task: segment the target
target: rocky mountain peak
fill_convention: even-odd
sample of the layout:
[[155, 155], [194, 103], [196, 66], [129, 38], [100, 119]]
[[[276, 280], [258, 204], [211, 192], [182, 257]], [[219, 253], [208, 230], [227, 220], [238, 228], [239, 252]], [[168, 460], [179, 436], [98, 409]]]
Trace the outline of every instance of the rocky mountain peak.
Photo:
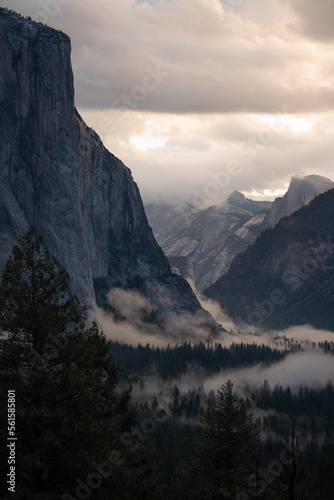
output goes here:
[[327, 178], [319, 175], [309, 175], [304, 177], [300, 176], [292, 176], [289, 188], [283, 197], [276, 198], [272, 205], [271, 209], [268, 215], [268, 226], [273, 227], [278, 223], [280, 219], [291, 214], [302, 207], [306, 205], [316, 197], [334, 187], [334, 182]]
[[218, 280], [203, 293], [208, 297], [220, 303], [226, 312], [233, 320], [259, 327], [278, 329], [296, 325], [311, 325], [316, 328], [334, 330], [333, 308], [334, 302], [334, 290], [333, 285], [334, 267], [332, 234], [334, 226], [332, 211], [334, 200], [334, 189], [330, 189], [314, 198], [309, 204], [294, 212], [291, 216], [281, 220], [275, 227], [259, 235], [254, 244], [235, 257], [227, 273]]
[[239, 205], [245, 203], [246, 199], [244, 195], [240, 192], [236, 190], [234, 190], [228, 198], [227, 201], [228, 204], [237, 205]]

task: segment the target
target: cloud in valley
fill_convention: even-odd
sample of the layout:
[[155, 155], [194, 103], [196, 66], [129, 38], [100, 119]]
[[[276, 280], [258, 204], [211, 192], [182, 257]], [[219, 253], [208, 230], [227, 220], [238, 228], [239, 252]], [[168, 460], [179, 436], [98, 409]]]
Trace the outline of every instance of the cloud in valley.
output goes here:
[[215, 391], [230, 378], [241, 391], [246, 386], [257, 388], [267, 379], [272, 389], [277, 383], [285, 387], [289, 386], [293, 392], [297, 392], [301, 385], [315, 388], [324, 387], [328, 381], [334, 382], [334, 376], [333, 355], [316, 351], [289, 354], [286, 358], [279, 362], [271, 365], [267, 365], [263, 364], [245, 368], [222, 371], [219, 375], [205, 379], [204, 388], [207, 393], [211, 390]]
[[[193, 314], [186, 312], [175, 312], [173, 303], [169, 304], [163, 289], [154, 289], [155, 298], [154, 305], [150, 299], [139, 292], [134, 290], [126, 290], [112, 287], [107, 296], [108, 305], [112, 307], [113, 312], [97, 307], [91, 313], [91, 320], [96, 320], [99, 326], [104, 332], [108, 340], [117, 341], [135, 346], [148, 343], [152, 346], [166, 347], [168, 343], [172, 345], [188, 342], [194, 343], [202, 341], [206, 343], [210, 337], [210, 329], [207, 316], [201, 310]], [[215, 339], [219, 341], [223, 340], [223, 336]]]
[[312, 343], [325, 342], [334, 342], [334, 332], [317, 329], [309, 325], [292, 326], [282, 330], [265, 330], [253, 325], [235, 323], [224, 311], [218, 303], [204, 296], [197, 291], [192, 283], [191, 284], [203, 308], [207, 310], [217, 322], [223, 326], [227, 331], [222, 335], [221, 342], [224, 346], [230, 346], [233, 342], [251, 344], [266, 345], [273, 348], [283, 349], [286, 347], [285, 340], [289, 340], [293, 343], [302, 343], [304, 349], [314, 349]]
[[154, 397], [158, 397], [159, 407], [168, 410], [168, 405], [172, 403], [172, 389], [176, 384], [182, 394], [187, 394], [191, 390], [200, 388], [203, 395], [207, 395], [212, 391], [216, 393], [227, 380], [231, 379], [236, 390], [245, 397], [251, 397], [252, 392], [260, 388], [266, 379], [272, 389], [278, 384], [284, 388], [289, 387], [293, 393], [297, 393], [301, 386], [316, 389], [320, 389], [326, 386], [328, 382], [334, 383], [333, 356], [319, 351], [289, 354], [284, 360], [271, 365], [260, 364], [253, 366], [222, 370], [219, 374], [207, 377], [201, 368], [189, 367], [185, 374], [177, 378], [164, 381], [156, 375], [142, 377], [139, 383], [133, 384], [133, 395], [136, 400], [153, 401]]
[[[133, 392], [135, 399], [151, 400], [159, 394], [159, 405], [166, 409], [171, 401], [171, 389], [176, 383], [182, 394], [199, 386], [206, 395], [212, 390], [216, 392], [230, 377], [237, 390], [246, 396], [253, 390], [259, 388], [265, 379], [273, 389], [276, 384], [288, 387], [295, 393], [301, 385], [314, 388], [324, 387], [329, 380], [334, 384], [334, 373], [333, 356], [319, 349], [317, 343], [326, 341], [334, 343], [334, 333], [323, 330], [317, 330], [308, 325], [292, 327], [282, 331], [259, 331], [254, 327], [242, 330], [228, 318], [218, 304], [199, 296], [201, 303], [219, 323], [229, 330], [221, 335], [216, 341], [227, 347], [234, 343], [262, 344], [279, 349], [288, 349], [299, 342], [304, 350], [288, 354], [283, 360], [270, 365], [263, 363], [248, 367], [228, 368], [213, 376], [207, 376], [201, 367], [197, 366], [188, 367], [185, 374], [175, 379], [165, 382], [156, 375], [144, 377], [139, 384], [134, 384]], [[200, 318], [185, 315], [177, 318], [168, 326], [171, 330], [184, 332], [178, 338], [169, 337], [153, 324], [149, 325], [144, 320], [145, 316], [153, 311], [150, 301], [137, 291], [127, 291], [113, 288], [108, 295], [108, 302], [118, 313], [128, 317], [127, 321], [116, 321], [112, 314], [99, 308], [95, 310], [94, 317], [105, 334], [107, 339], [136, 346], [140, 344], [163, 348], [186, 342], [194, 343], [201, 341], [207, 343], [207, 332], [201, 328]]]
[[[144, 345], [148, 343], [152, 346], [164, 348], [169, 344], [174, 345], [189, 342], [193, 344], [200, 341], [207, 343], [210, 335], [201, 314], [193, 315], [186, 313], [173, 316], [169, 314], [169, 319], [165, 318], [164, 323], [166, 329], [165, 333], [154, 323], [148, 323], [147, 318], [155, 309], [150, 300], [138, 291], [114, 288], [109, 291], [107, 298], [109, 304], [117, 314], [117, 318], [109, 311], [96, 307], [91, 319], [95, 319], [106, 335], [107, 339], [136, 346], [139, 344]], [[253, 326], [235, 324], [224, 312], [219, 304], [198, 294], [198, 298], [203, 308], [207, 310], [217, 322], [223, 326], [227, 331], [212, 340], [228, 347], [233, 343], [239, 343], [265, 345], [274, 348], [283, 349], [299, 342], [306, 351], [317, 349], [317, 342], [334, 342], [334, 332], [323, 330], [318, 330], [308, 325], [290, 327], [284, 330], [274, 331], [261, 330]], [[315, 341], [316, 347], [312, 346]]]

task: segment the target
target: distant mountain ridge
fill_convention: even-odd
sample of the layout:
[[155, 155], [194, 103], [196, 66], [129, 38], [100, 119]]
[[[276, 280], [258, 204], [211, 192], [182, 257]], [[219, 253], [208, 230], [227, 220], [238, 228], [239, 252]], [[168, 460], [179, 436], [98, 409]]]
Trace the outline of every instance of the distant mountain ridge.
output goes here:
[[317, 328], [334, 331], [334, 188], [313, 199], [309, 204], [291, 215], [283, 218], [273, 229], [268, 229], [259, 236], [255, 243], [234, 259], [228, 272], [204, 292], [206, 296], [218, 302], [232, 319], [259, 327], [280, 329], [293, 325], [309, 324]]
[[201, 291], [219, 278], [228, 268], [235, 255], [243, 251], [249, 245], [253, 243], [260, 232], [265, 229], [265, 220], [272, 202], [248, 200], [241, 192], [234, 191], [222, 206], [199, 210], [189, 204], [183, 212], [174, 207], [167, 205], [148, 204], [145, 208], [149, 222], [159, 243], [168, 257], [187, 257], [193, 263], [196, 287]]
[[145, 207], [149, 222], [159, 243], [168, 257], [187, 257], [193, 264], [196, 287], [201, 292], [217, 280], [228, 271], [229, 267], [235, 256], [241, 253], [250, 245], [254, 243], [258, 235], [268, 227], [274, 227], [280, 219], [292, 213], [308, 203], [318, 195], [334, 187], [334, 182], [325, 177], [317, 175], [302, 176], [293, 176], [287, 192], [283, 197], [277, 198], [272, 202], [247, 199], [241, 192], [234, 191], [222, 205], [213, 207], [203, 210], [198, 210], [190, 204], [183, 206], [182, 211], [168, 205], [149, 204]]

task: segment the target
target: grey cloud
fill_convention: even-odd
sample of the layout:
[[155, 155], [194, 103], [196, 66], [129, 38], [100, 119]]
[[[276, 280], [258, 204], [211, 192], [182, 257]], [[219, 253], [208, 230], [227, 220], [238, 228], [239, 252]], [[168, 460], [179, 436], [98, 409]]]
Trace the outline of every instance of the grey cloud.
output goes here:
[[[140, 343], [143, 344], [149, 343], [152, 345], [166, 346], [167, 343], [207, 341], [210, 335], [210, 330], [207, 323], [207, 319], [204, 315], [202, 310], [192, 314], [186, 312], [176, 315], [170, 314], [165, 316], [162, 328], [153, 322], [148, 322], [147, 318], [156, 308], [152, 304], [149, 298], [137, 291], [112, 288], [109, 292], [107, 298], [109, 304], [117, 314], [118, 318], [110, 311], [106, 311], [97, 307], [91, 314], [91, 319], [95, 319], [106, 335], [107, 339], [127, 343], [136, 346]], [[173, 304], [169, 305], [165, 296], [163, 299], [163, 306], [165, 309], [172, 308]], [[156, 294], [160, 291], [156, 289]]]
[[[152, 6], [146, 3], [136, 4], [129, 0], [109, 2], [102, 0], [93, 3], [76, 0], [61, 1], [58, 14], [48, 18], [49, 24], [67, 32], [72, 40], [77, 106], [88, 109], [112, 109], [114, 99], [122, 99], [123, 94], [131, 96], [134, 89], [141, 85], [149, 67], [154, 70], [159, 67], [168, 74], [143, 100], [134, 103], [136, 110], [178, 113], [195, 113], [270, 112], [278, 101], [282, 102], [293, 112], [315, 111], [332, 108], [333, 98], [329, 82], [320, 78], [310, 78], [310, 65], [316, 71], [321, 62], [318, 55], [310, 53], [299, 40], [284, 39], [267, 32], [265, 28], [242, 18], [237, 9], [232, 13], [224, 13], [218, 6], [218, 2], [206, 3], [195, 0], [182, 0], [168, 4], [156, 2]], [[12, 6], [24, 13], [34, 16], [44, 2], [12, 0]], [[309, 14], [309, 21], [312, 13], [311, 0], [305, 3], [310, 7], [302, 11]], [[295, 8], [302, 9], [301, 2], [295, 1]], [[58, 0], [49, 0], [56, 4]]]
[[[292, 174], [305, 175], [315, 173], [334, 178], [333, 150], [333, 114], [329, 113], [318, 117], [302, 115], [297, 119], [301, 121], [301, 125], [314, 124], [310, 131], [299, 131], [293, 129], [295, 118], [285, 114], [284, 106], [280, 103], [275, 104], [276, 113], [261, 117], [245, 114], [217, 115], [187, 115], [180, 117], [166, 114], [131, 112], [102, 112], [83, 111], [83, 115], [89, 125], [100, 133], [101, 123], [109, 118], [114, 126], [114, 131], [105, 135], [103, 139], [108, 148], [123, 160], [132, 171], [135, 180], [138, 184], [145, 203], [162, 201], [175, 203], [190, 202], [198, 192], [203, 193], [216, 175], [226, 171], [230, 162], [237, 162], [240, 167], [240, 174], [229, 176], [225, 185], [220, 184], [215, 198], [208, 199], [209, 204], [220, 204], [234, 189], [247, 192], [269, 190], [274, 191], [287, 188]], [[160, 136], [167, 139], [162, 147], [155, 147], [144, 152], [136, 149], [131, 141], [138, 135], [150, 137]], [[196, 142], [209, 146], [207, 150], [196, 148]], [[176, 144], [188, 147], [167, 147]], [[292, 120], [291, 127], [288, 120]]]
[[334, 18], [334, 4], [332, 0], [323, 0], [319, 2], [315, 2], [314, 0], [293, 0], [289, 2], [292, 8], [298, 16], [298, 28], [304, 35], [323, 42], [334, 40], [333, 20]]
[[194, 139], [186, 140], [182, 140], [172, 139], [167, 141], [166, 143], [166, 147], [175, 148], [173, 147], [180, 148], [185, 148], [197, 151], [208, 151], [209, 147], [211, 146], [200, 139], [192, 138]]
[[277, 101], [283, 102], [293, 112], [331, 108], [332, 98], [325, 81], [309, 80], [308, 69], [310, 64], [316, 67], [319, 62], [304, 47], [267, 34], [244, 22], [236, 15], [219, 17], [209, 6], [182, 1], [162, 13], [148, 10], [137, 11], [135, 17], [132, 10], [118, 9], [112, 13], [112, 18], [105, 14], [102, 19], [103, 1], [91, 8], [84, 4], [75, 26], [86, 26], [84, 38], [71, 26], [77, 87], [77, 102], [79, 106], [102, 109], [110, 106], [114, 99], [122, 99], [123, 94], [131, 95], [134, 88], [141, 85], [148, 66], [154, 69], [159, 67], [169, 75], [162, 80], [154, 91], [148, 92], [144, 101], [134, 103], [137, 110], [178, 113], [233, 112], [270, 112]]
[[[157, 1], [135, 5], [135, 0], [98, 0], [92, 3], [87, 0], [61, 0], [57, 14], [48, 16], [48, 24], [69, 33], [72, 40], [76, 103], [87, 122], [100, 134], [107, 147], [130, 167], [145, 201], [191, 201], [195, 190], [202, 191], [211, 179], [210, 175], [224, 170], [229, 161], [240, 161], [242, 174], [231, 178], [228, 184], [219, 191], [217, 201], [225, 199], [233, 189], [246, 191], [283, 188], [293, 174], [317, 173], [333, 178], [332, 117], [326, 118], [324, 111], [334, 107], [331, 45], [318, 51], [313, 48], [313, 42], [291, 30], [291, 25], [305, 18], [311, 23], [314, 7], [320, 10], [314, 16], [316, 26], [328, 1], [313, 5], [310, 1], [279, 2], [278, 22], [273, 7], [275, 0], [258, 0], [244, 2], [230, 13], [223, 13], [218, 1], [180, 0], [173, 2]], [[262, 126], [254, 125], [253, 113], [272, 114], [274, 109], [285, 109], [291, 114], [323, 113], [310, 133], [299, 136], [290, 130], [277, 131], [271, 144], [257, 153], [253, 161], [249, 162], [238, 151], [243, 143], [247, 144]], [[145, 122], [153, 117], [156, 123], [166, 124], [164, 131], [152, 133], [166, 137], [165, 147], [156, 147], [143, 152], [136, 149], [131, 139], [149, 129]], [[154, 71], [158, 68], [168, 74], [140, 100], [134, 101], [130, 94], [142, 85], [149, 66]], [[46, 5], [58, 5], [56, 0], [11, 0], [10, 7], [32, 17]], [[187, 121], [174, 124], [172, 118], [187, 115]], [[123, 96], [130, 96], [133, 109], [122, 102]], [[105, 118], [113, 125], [108, 130], [100, 124]], [[268, 11], [263, 22], [264, 3]], [[121, 103], [127, 109], [118, 110]], [[170, 116], [170, 127], [166, 116]]]
[[278, 383], [284, 388], [289, 386], [292, 392], [297, 393], [300, 386], [317, 389], [325, 387], [329, 381], [334, 382], [333, 361], [333, 356], [319, 351], [288, 354], [282, 361], [269, 365], [265, 364], [222, 370], [219, 374], [208, 377], [201, 367], [188, 367], [186, 373], [175, 379], [163, 381], [158, 375], [142, 377], [139, 384], [133, 384], [133, 394], [135, 399], [145, 401], [158, 397], [159, 406], [168, 412], [168, 406], [172, 401], [172, 389], [176, 383], [182, 395], [191, 390], [200, 388], [202, 399], [201, 404], [205, 405], [206, 399], [203, 395], [208, 395], [212, 391], [216, 392], [229, 378], [233, 382], [237, 391], [246, 397], [251, 395], [254, 390], [259, 389], [266, 379], [273, 390]]
[[252, 387], [259, 387], [266, 378], [272, 388], [278, 383], [285, 387], [290, 386], [291, 390], [296, 392], [301, 385], [309, 387], [324, 387], [330, 379], [333, 383], [334, 378], [333, 365], [333, 356], [319, 352], [304, 352], [299, 354], [291, 354], [281, 361], [271, 365], [257, 365], [253, 367], [242, 369], [228, 370], [224, 371], [219, 375], [206, 380], [204, 384], [205, 391], [216, 390], [230, 377], [236, 385], [243, 388], [246, 384]]

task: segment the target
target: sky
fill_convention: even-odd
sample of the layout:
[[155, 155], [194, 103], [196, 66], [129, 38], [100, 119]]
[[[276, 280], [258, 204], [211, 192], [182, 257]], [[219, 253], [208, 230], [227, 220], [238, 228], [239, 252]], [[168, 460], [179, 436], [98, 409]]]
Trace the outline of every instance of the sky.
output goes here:
[[129, 167], [140, 189], [144, 202], [179, 203], [204, 201], [209, 205], [221, 203], [235, 188], [254, 200], [273, 199], [286, 191], [292, 175], [318, 174], [334, 179], [334, 71], [334, 0], [148, 0], [0, 0], [0, 4], [65, 32], [71, 37], [76, 106], [87, 124], [99, 134], [107, 148]]

